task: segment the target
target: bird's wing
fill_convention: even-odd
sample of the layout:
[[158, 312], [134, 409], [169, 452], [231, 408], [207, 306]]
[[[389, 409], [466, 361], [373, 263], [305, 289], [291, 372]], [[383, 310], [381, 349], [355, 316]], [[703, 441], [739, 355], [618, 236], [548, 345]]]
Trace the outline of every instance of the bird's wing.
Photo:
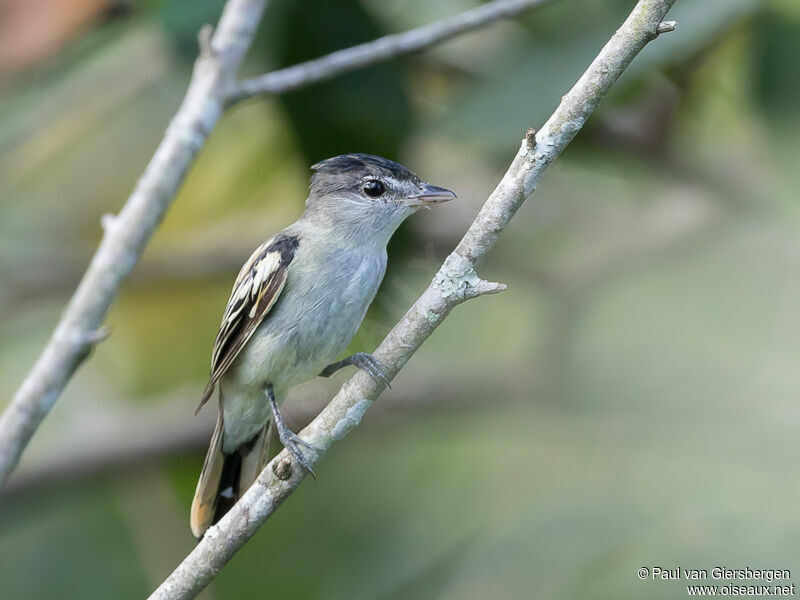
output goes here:
[[277, 300], [286, 282], [287, 268], [293, 259], [299, 243], [297, 236], [279, 234], [260, 245], [242, 268], [235, 282], [223, 316], [222, 322], [214, 344], [212, 355], [210, 378], [195, 414], [207, 402], [220, 378], [230, 366]]

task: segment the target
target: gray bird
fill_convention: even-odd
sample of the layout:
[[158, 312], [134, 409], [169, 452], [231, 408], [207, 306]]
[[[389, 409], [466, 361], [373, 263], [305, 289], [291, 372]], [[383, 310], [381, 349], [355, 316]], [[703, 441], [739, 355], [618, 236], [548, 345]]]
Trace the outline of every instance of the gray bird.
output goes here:
[[310, 472], [312, 467], [299, 446], [307, 445], [284, 424], [278, 406], [291, 387], [320, 375], [328, 376], [344, 366], [355, 365], [377, 379], [386, 381], [380, 365], [371, 355], [362, 352], [333, 363], [354, 337], [384, 276], [387, 260], [386, 244], [400, 224], [420, 207], [455, 199], [454, 192], [424, 182], [408, 168], [384, 158], [363, 154], [346, 154], [315, 163], [305, 210], [297, 221], [259, 246], [242, 267], [233, 287], [212, 352], [211, 374], [197, 411], [219, 387], [220, 412], [192, 503], [190, 525], [198, 538], [230, 508], [255, 479], [267, 460], [271, 424], [273, 420], [280, 440], [297, 463]]

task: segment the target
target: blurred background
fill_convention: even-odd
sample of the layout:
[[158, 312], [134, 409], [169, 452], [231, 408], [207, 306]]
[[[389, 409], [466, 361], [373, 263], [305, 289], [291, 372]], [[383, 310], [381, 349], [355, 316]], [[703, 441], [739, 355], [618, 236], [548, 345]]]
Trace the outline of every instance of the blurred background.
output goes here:
[[[680, 582], [639, 581], [635, 571], [642, 566], [800, 569], [800, 487], [797, 482], [800, 369], [800, 168], [800, 4], [792, 0], [680, 0], [670, 15], [679, 29], [645, 48], [506, 231], [480, 274], [508, 284], [508, 291], [461, 305], [423, 346], [362, 422], [204, 592], [205, 599], [267, 597], [300, 599], [684, 598]], [[634, 0], [563, 0], [416, 55], [282, 96], [245, 102], [223, 118], [109, 316], [111, 335], [77, 374], [37, 434], [0, 501], [0, 582], [3, 598], [144, 598], [193, 546], [187, 512], [215, 416], [214, 406], [191, 418], [208, 373], [211, 346], [235, 275], [252, 248], [300, 215], [311, 163], [352, 150], [384, 155], [409, 165], [424, 178], [457, 191], [460, 200], [411, 218], [392, 243], [385, 284], [350, 350], [371, 351], [424, 288], [509, 164], [527, 127], [539, 127], [631, 9]], [[7, 402], [36, 358], [100, 240], [100, 216], [119, 210], [156, 147], [188, 84], [199, 26], [217, 20], [223, 0], [8, 0], [0, 5], [0, 407]], [[252, 75], [443, 17], [476, 5], [474, 1], [372, 0], [273, 0], [242, 74]], [[290, 425], [298, 430], [333, 395], [350, 371], [296, 388], [287, 405]]]

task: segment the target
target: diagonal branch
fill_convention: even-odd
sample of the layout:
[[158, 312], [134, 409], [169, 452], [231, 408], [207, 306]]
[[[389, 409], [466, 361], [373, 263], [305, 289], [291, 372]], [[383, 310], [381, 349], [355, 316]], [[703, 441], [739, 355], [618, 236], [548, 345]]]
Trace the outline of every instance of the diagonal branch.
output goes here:
[[[639, 0], [632, 12], [574, 86], [563, 98], [557, 109], [538, 133], [529, 131], [511, 165], [452, 254], [447, 258], [429, 286], [376, 350], [375, 357], [386, 367], [391, 378], [395, 375], [454, 307], [472, 297], [502, 290], [502, 285], [484, 283], [475, 272], [476, 265], [490, 251], [516, 211], [533, 191], [547, 168], [558, 156], [581, 128], [588, 117], [631, 61], [647, 43], [666, 30], [660, 23], [675, 0]], [[265, 468], [251, 487], [219, 523], [208, 530], [204, 538], [152, 595], [151, 600], [181, 600], [195, 597], [283, 502], [298, 488], [306, 473], [295, 467], [284, 449]], [[301, 434], [304, 440], [323, 449], [313, 460], [318, 462], [333, 445], [355, 427], [384, 387], [361, 371], [344, 384], [338, 394]]]
[[[31, 438], [72, 376], [104, 334], [101, 325], [126, 278], [131, 272], [152, 235], [162, 220], [194, 161], [225, 109], [231, 102], [253, 93], [276, 93], [305, 86], [338, 74], [426, 48], [452, 37], [541, 4], [548, 0], [498, 0], [448, 19], [401, 34], [390, 36], [240, 84], [235, 79], [237, 70], [250, 45], [268, 0], [228, 0], [215, 33], [208, 25], [201, 30], [199, 38], [201, 48], [186, 95], [155, 153], [118, 216], [108, 215], [101, 222], [106, 233], [45, 348], [0, 418], [0, 487], [6, 482]], [[256, 86], [253, 92], [242, 92], [242, 86]]]
[[239, 82], [230, 93], [229, 103], [235, 103], [256, 95], [281, 93], [333, 78], [340, 75], [366, 66], [423, 50], [446, 40], [474, 30], [501, 19], [514, 17], [525, 11], [545, 3], [550, 0], [497, 0], [451, 17], [402, 33], [389, 35], [315, 59]]

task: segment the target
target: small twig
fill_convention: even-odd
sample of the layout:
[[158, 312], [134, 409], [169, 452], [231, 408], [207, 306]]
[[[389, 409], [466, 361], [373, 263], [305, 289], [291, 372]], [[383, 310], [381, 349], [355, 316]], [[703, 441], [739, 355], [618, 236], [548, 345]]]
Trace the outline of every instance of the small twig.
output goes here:
[[114, 226], [116, 222], [116, 215], [109, 213], [103, 214], [100, 220], [101, 226], [106, 233], [110, 233]]
[[88, 344], [93, 346], [98, 344], [106, 340], [110, 335], [110, 328], [103, 326], [91, 332], [86, 333], [84, 336], [83, 341]]
[[212, 25], [206, 24], [199, 29], [197, 37], [200, 56], [205, 59], [209, 59], [213, 57], [214, 53], [211, 42], [214, 30]]
[[507, 289], [507, 285], [499, 282], [492, 282], [481, 280], [469, 291], [466, 298], [471, 299], [479, 296], [495, 294], [505, 291]]
[[228, 102], [232, 104], [257, 95], [282, 93], [335, 77], [362, 67], [389, 60], [398, 56], [418, 52], [449, 39], [502, 19], [512, 18], [523, 12], [543, 4], [550, 0], [496, 0], [448, 18], [405, 32], [386, 36], [312, 60], [243, 81], [232, 89]]
[[535, 152], [536, 142], [536, 130], [532, 128], [528, 128], [526, 132], [526, 141], [529, 154]]
[[[474, 269], [493, 247], [499, 235], [525, 200], [533, 191], [544, 173], [578, 132], [595, 108], [631, 61], [653, 37], [653, 33], [675, 0], [640, 0], [629, 16], [574, 86], [562, 99], [561, 103], [536, 136], [536, 145], [532, 147], [527, 135], [508, 170], [483, 207], [454, 252], [446, 260], [430, 285], [379, 346], [373, 355], [385, 366], [390, 379], [398, 372], [453, 308], [468, 298], [467, 290], [481, 283]], [[280, 462], [289, 459], [285, 449], [263, 470], [256, 481], [220, 522], [207, 531], [204, 538], [152, 595], [151, 600], [181, 600], [195, 597], [219, 572], [231, 558], [302, 482], [304, 475], [301, 469], [294, 469], [285, 480], [277, 477], [275, 470]], [[300, 434], [305, 441], [322, 449], [315, 462], [358, 424], [383, 387], [360, 371], [346, 383], [330, 403]]]
[[677, 24], [676, 21], [664, 21], [659, 23], [656, 30], [657, 34], [661, 34], [671, 32], [675, 30]]
[[292, 461], [288, 457], [284, 457], [278, 461], [272, 461], [273, 471], [278, 479], [282, 481], [285, 481], [291, 477], [292, 473]]

